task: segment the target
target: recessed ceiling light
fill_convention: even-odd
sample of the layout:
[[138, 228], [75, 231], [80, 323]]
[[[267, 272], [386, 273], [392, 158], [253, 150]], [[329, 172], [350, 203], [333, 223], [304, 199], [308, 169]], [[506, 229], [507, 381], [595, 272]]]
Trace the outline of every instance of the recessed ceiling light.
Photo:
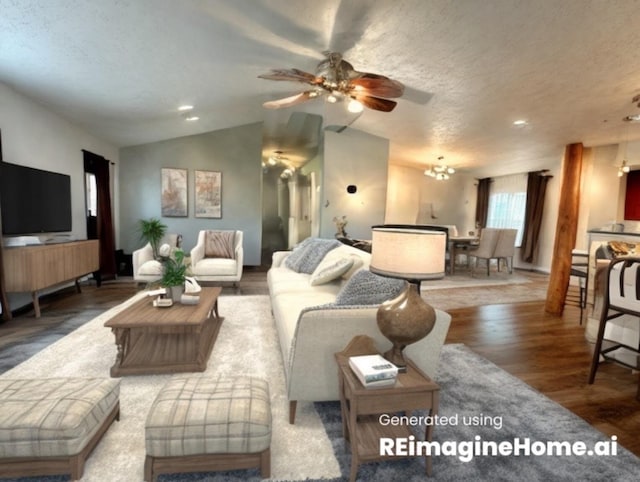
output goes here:
[[182, 105], [178, 107], [178, 111], [189, 111], [193, 109], [195, 107], [191, 105]]
[[523, 119], [520, 119], [513, 122], [514, 127], [515, 126], [524, 126], [528, 124], [528, 122], [527, 121]]
[[640, 120], [640, 114], [637, 114], [633, 115], [629, 115], [623, 118], [623, 121], [630, 122], [639, 122]]

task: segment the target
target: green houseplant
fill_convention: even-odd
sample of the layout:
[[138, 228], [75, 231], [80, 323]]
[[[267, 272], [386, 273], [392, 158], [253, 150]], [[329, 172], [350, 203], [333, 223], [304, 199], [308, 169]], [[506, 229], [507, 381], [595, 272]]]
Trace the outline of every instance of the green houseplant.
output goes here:
[[179, 301], [184, 289], [188, 267], [185, 262], [185, 252], [181, 249], [173, 249], [167, 244], [163, 244], [159, 249], [159, 259], [163, 267], [163, 274], [160, 283], [163, 287], [169, 288], [171, 292], [171, 296], [174, 301]]
[[152, 249], [154, 258], [158, 259], [159, 255], [158, 251], [160, 242], [165, 235], [168, 227], [156, 218], [150, 218], [148, 219], [143, 219], [139, 220], [138, 225], [141, 241], [150, 243]]

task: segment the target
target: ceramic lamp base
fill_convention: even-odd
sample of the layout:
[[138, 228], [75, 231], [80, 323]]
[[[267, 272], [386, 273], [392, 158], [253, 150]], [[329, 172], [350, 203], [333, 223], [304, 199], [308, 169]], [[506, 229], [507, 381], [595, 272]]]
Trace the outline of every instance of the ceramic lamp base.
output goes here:
[[420, 340], [429, 334], [435, 325], [436, 317], [435, 310], [423, 300], [418, 291], [417, 285], [407, 282], [407, 287], [399, 296], [380, 305], [377, 314], [377, 320], [378, 326], [383, 335], [392, 342], [393, 347], [383, 355], [388, 360], [400, 369], [406, 369], [406, 361], [403, 351], [405, 347]]

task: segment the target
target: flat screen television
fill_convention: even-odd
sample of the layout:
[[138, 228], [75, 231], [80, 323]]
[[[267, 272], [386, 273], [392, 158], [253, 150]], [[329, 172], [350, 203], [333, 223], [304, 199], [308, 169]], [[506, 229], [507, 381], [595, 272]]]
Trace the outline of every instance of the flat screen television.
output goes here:
[[40, 233], [72, 231], [71, 185], [70, 176], [38, 169], [4, 162], [0, 162], [0, 197], [3, 235], [23, 235]]

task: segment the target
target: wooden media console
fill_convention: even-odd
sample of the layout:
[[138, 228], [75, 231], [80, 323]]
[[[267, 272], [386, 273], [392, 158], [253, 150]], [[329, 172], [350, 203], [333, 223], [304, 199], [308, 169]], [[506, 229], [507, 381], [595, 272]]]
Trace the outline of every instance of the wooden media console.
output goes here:
[[79, 291], [78, 279], [86, 275], [99, 270], [99, 240], [86, 240], [51, 244], [11, 247], [3, 248], [5, 286], [6, 292], [30, 292], [32, 296], [35, 314], [36, 318], [40, 316], [40, 309], [38, 297], [38, 291], [66, 282], [75, 281]]

